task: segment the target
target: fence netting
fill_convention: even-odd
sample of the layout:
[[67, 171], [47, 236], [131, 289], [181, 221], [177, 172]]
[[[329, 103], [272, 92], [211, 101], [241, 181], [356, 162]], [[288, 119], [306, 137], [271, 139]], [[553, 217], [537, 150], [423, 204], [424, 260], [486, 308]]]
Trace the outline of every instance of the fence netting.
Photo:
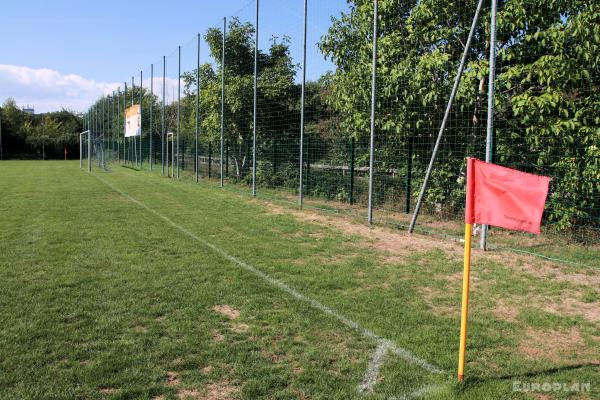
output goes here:
[[[94, 144], [92, 156], [113, 164], [154, 171], [168, 177], [210, 182], [250, 193], [254, 186], [259, 197], [299, 202], [306, 206], [366, 215], [369, 196], [369, 177], [373, 174], [372, 201], [375, 221], [406, 228], [410, 222], [443, 120], [447, 120], [417, 223], [417, 230], [453, 237], [461, 236], [465, 194], [466, 157], [486, 158], [486, 144], [490, 147], [491, 162], [553, 178], [544, 218], [544, 234], [540, 238], [491, 228], [488, 244], [495, 247], [542, 249], [548, 244], [548, 254], [556, 254], [556, 245], [566, 243], [597, 245], [600, 237], [600, 6], [593, 1], [536, 2], [511, 0], [498, 2], [495, 47], [491, 48], [491, 3], [483, 0], [479, 19], [473, 24], [479, 0], [419, 1], [379, 0], [377, 20], [376, 90], [372, 99], [374, 34], [374, 1], [370, 0], [307, 2], [306, 17], [303, 0], [260, 0], [255, 104], [255, 53], [257, 0], [245, 3], [239, 10], [208, 26], [166, 55], [125, 79], [121, 89], [98, 100], [84, 116]], [[124, 109], [134, 104], [142, 105], [142, 135], [124, 138]], [[490, 50], [496, 51], [493, 99], [493, 135], [487, 139]], [[464, 69], [450, 112], [446, 114], [452, 90], [470, 34], [472, 39], [465, 55]], [[374, 135], [374, 164], [370, 166], [370, 135]]]

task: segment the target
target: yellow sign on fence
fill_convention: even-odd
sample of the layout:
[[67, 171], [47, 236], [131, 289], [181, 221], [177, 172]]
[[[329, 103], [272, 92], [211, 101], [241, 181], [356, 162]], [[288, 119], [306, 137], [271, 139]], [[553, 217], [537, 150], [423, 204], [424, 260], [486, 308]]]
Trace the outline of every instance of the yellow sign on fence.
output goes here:
[[140, 105], [132, 105], [125, 110], [125, 137], [141, 136], [141, 109]]

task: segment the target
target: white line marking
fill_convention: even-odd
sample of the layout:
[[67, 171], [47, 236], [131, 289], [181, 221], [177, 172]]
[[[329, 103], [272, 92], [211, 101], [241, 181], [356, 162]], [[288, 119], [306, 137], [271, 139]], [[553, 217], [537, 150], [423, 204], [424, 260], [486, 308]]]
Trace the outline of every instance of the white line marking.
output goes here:
[[362, 381], [358, 388], [358, 392], [361, 394], [369, 394], [373, 392], [373, 388], [377, 382], [379, 375], [380, 368], [384, 361], [386, 355], [389, 349], [388, 345], [385, 343], [380, 343], [373, 354], [368, 366], [366, 370]]
[[365, 328], [321, 303], [302, 294], [284, 283], [271, 277], [261, 270], [229, 254], [219, 247], [179, 225], [170, 219], [96, 175], [92, 175], [104, 184], [134, 203], [163, 220], [186, 235], [207, 247], [225, 259], [239, 266], [245, 270], [257, 276], [273, 286], [285, 292], [291, 296], [334, 318], [362, 335], [375, 341], [378, 345], [362, 383], [359, 387], [360, 393], [368, 393], [376, 382], [378, 373], [387, 351], [390, 351], [411, 364], [417, 365], [429, 372], [441, 374], [443, 371], [407, 350]]

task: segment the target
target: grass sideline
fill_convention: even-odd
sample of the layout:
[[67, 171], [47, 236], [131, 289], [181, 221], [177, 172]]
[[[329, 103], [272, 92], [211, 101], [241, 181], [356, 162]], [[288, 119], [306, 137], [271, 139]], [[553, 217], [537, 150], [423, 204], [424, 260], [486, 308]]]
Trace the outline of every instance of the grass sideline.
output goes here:
[[[455, 384], [460, 296], [460, 245], [439, 245], [439, 241], [419, 238], [420, 245], [386, 246], [381, 235], [402, 239], [384, 228], [373, 228], [364, 236], [333, 221], [260, 201], [249, 200], [207, 184], [196, 185], [161, 178], [153, 174], [114, 166], [110, 174], [95, 170], [92, 177], [78, 168], [77, 162], [1, 162], [0, 167], [0, 300], [0, 399], [76, 398], [97, 399], [170, 398], [376, 399], [397, 398], [434, 385], [442, 389], [422, 392], [425, 399], [600, 398], [600, 323], [596, 318], [600, 305], [599, 272], [573, 265], [559, 267], [546, 261], [513, 254], [475, 255], [466, 384]], [[324, 312], [261, 279], [181, 231], [183, 229], [244, 262], [444, 370], [443, 374], [429, 372], [392, 353], [386, 355], [372, 393], [363, 396], [357, 392], [378, 344]], [[591, 383], [591, 392], [513, 392], [513, 381], [530, 382]]]

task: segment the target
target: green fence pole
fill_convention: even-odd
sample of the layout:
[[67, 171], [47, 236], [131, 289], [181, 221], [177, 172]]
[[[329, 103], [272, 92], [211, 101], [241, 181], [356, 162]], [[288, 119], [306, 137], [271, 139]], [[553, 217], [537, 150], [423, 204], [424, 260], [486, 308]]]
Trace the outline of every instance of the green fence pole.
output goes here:
[[305, 128], [305, 103], [306, 81], [307, 37], [307, 20], [308, 0], [304, 0], [304, 19], [303, 42], [303, 55], [302, 74], [301, 97], [300, 135], [299, 164], [299, 190], [298, 203], [301, 209], [303, 205], [303, 190], [304, 186], [303, 177], [303, 152]]
[[259, 0], [256, 0], [255, 36], [254, 61], [253, 93], [253, 145], [252, 155], [253, 159], [252, 180], [252, 193], [253, 197], [256, 197], [256, 178], [257, 168], [256, 161], [257, 163], [256, 150], [257, 122], [257, 86], [258, 64], [258, 54], [259, 32]]
[[120, 149], [121, 133], [122, 133], [121, 129], [124, 125], [121, 125], [121, 104], [120, 106], [121, 97], [120, 86], [117, 90], [117, 149], [118, 163], [121, 164], [121, 156]]
[[200, 167], [198, 157], [199, 134], [200, 114], [200, 109], [199, 105], [200, 97], [200, 54], [201, 40], [201, 36], [198, 32], [197, 39], [197, 58], [196, 81], [197, 88], [196, 99], [196, 104], [195, 133], [195, 142], [194, 161], [196, 182], [199, 183], [199, 173]]
[[408, 144], [407, 167], [406, 177], [405, 196], [405, 213], [408, 214], [410, 213], [411, 204], [412, 188], [412, 180], [413, 158], [413, 136], [411, 135], [408, 139]]
[[229, 179], [229, 140], [226, 140], [226, 145], [225, 164], [225, 174]]
[[177, 157], [176, 176], [179, 180], [180, 175], [180, 171], [179, 173], [181, 159], [180, 152], [180, 122], [181, 98], [180, 96], [181, 92], [180, 88], [181, 84], [181, 46], [178, 46], [178, 84], [177, 107], [177, 136], [176, 140], [177, 150]]
[[209, 157], [208, 164], [208, 175], [209, 179], [211, 178], [212, 166], [212, 141], [209, 141], [208, 156]]
[[227, 29], [226, 22], [226, 18], [223, 18], [223, 32], [222, 43], [221, 80], [221, 132], [220, 155], [220, 186], [223, 187], [224, 185], [224, 165], [223, 161], [224, 155], [224, 114], [225, 106], [224, 108], [225, 98], [224, 100], [225, 92], [225, 57], [226, 37]]
[[139, 147], [140, 170], [143, 166], [143, 154], [142, 150], [143, 144], [143, 71], [140, 71], [140, 92], [139, 96], [140, 108], [140, 133]]
[[350, 159], [349, 182], [349, 201], [351, 205], [354, 204], [354, 186], [355, 164], [355, 138], [351, 136], [350, 145]]
[[153, 81], [154, 73], [153, 68], [153, 64], [151, 64], [151, 69], [150, 92], [150, 115], [149, 138], [149, 163], [150, 171], [154, 170], [153, 169], [154, 157], [153, 150], [153, 142], [154, 138], [153, 131], [153, 118], [154, 100]]
[[166, 78], [166, 56], [163, 56], [163, 69], [162, 96], [161, 119], [162, 128], [161, 139], [161, 175], [165, 177], [165, 138], [166, 133], [165, 110], [165, 106], [166, 84], [165, 82]]

